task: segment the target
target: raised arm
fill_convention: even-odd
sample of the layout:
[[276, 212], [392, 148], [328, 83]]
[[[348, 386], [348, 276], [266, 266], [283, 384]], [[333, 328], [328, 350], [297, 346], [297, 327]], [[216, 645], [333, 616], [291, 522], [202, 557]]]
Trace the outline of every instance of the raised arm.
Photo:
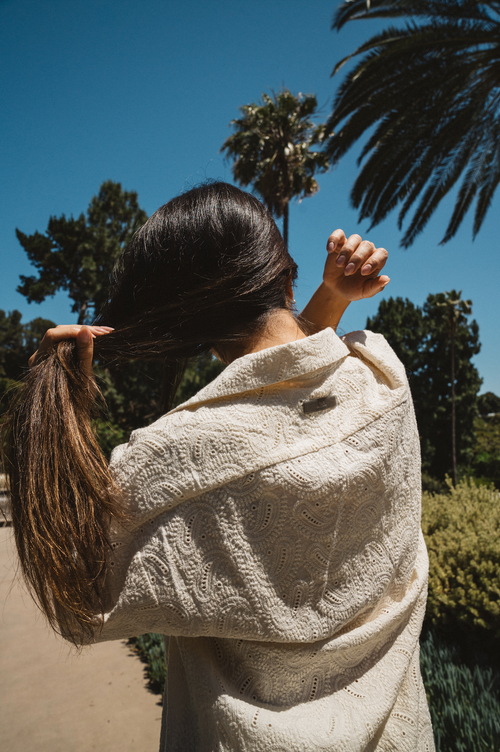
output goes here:
[[355, 234], [346, 239], [345, 233], [339, 229], [330, 235], [327, 242], [327, 259], [325, 265], [322, 282], [301, 313], [301, 317], [311, 325], [314, 332], [330, 327], [336, 329], [343, 314], [350, 302], [371, 297], [382, 291], [391, 279], [387, 275], [379, 275], [386, 262], [389, 253], [383, 248], [376, 248], [371, 241], [363, 241], [359, 235]]

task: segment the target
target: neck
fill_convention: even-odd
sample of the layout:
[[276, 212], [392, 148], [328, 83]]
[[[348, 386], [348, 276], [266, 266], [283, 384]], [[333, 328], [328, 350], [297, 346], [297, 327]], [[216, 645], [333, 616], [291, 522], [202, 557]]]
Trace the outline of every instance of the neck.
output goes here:
[[216, 353], [217, 357], [227, 364], [242, 356], [269, 348], [305, 338], [306, 336], [298, 325], [296, 320], [289, 310], [281, 309], [271, 314], [264, 328], [251, 338], [244, 342], [226, 349], [223, 354]]

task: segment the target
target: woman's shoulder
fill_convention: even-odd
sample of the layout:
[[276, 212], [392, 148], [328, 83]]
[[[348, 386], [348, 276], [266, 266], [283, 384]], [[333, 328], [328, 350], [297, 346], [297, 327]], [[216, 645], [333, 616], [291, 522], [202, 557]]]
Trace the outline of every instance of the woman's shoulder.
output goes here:
[[352, 355], [361, 358], [371, 369], [375, 369], [383, 375], [391, 389], [406, 388], [408, 384], [406, 368], [383, 335], [367, 330], [359, 330], [344, 335], [341, 339]]
[[[117, 448], [112, 455], [112, 467], [125, 477], [137, 466], [148, 468], [160, 465], [174, 467], [184, 476], [192, 476], [193, 467], [211, 467], [212, 476], [218, 476], [214, 466], [224, 460], [244, 471], [252, 471], [254, 458], [264, 452], [267, 463], [284, 459], [280, 456], [303, 439], [318, 441], [319, 422], [327, 421], [325, 441], [338, 441], [337, 433], [359, 413], [360, 419], [367, 420], [387, 412], [407, 398], [408, 384], [404, 367], [383, 337], [368, 331], [352, 332], [341, 339], [330, 329], [303, 340], [241, 358], [232, 364], [217, 379], [188, 401], [149, 426], [133, 433], [128, 444]], [[302, 406], [304, 401], [312, 400], [314, 404], [328, 395], [335, 395], [337, 417], [332, 423], [324, 409], [306, 416]], [[276, 431], [286, 437], [285, 448], [277, 437]], [[309, 426], [314, 417], [315, 427]]]

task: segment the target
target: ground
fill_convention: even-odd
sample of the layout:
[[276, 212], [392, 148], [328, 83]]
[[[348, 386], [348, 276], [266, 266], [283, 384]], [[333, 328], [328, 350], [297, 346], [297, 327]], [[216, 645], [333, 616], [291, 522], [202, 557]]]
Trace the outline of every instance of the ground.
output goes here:
[[149, 693], [144, 675], [144, 666], [123, 641], [104, 643], [84, 650], [81, 655], [76, 655], [67, 643], [52, 633], [15, 574], [16, 564], [11, 527], [0, 527], [0, 677], [0, 737], [4, 752], [25, 752], [31, 750], [50, 752], [157, 752], [159, 746], [161, 711], [158, 696]]

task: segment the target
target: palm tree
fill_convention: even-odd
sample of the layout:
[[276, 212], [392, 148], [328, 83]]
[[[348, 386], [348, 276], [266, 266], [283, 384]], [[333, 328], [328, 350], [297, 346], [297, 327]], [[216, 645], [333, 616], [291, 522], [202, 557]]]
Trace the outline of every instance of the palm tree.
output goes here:
[[232, 169], [234, 179], [244, 186], [252, 185], [267, 207], [276, 217], [283, 217], [283, 233], [286, 244], [288, 240], [289, 202], [294, 197], [306, 197], [314, 195], [320, 189], [313, 175], [317, 172], [326, 172], [329, 162], [327, 155], [321, 151], [312, 150], [312, 146], [322, 140], [324, 125], [316, 126], [312, 119], [317, 107], [317, 98], [312, 95], [292, 95], [287, 88], [274, 95], [263, 94], [262, 103], [245, 105], [240, 108], [242, 118], [231, 121], [235, 132], [225, 140], [221, 150], [235, 159]]
[[334, 163], [367, 131], [374, 126], [362, 150], [359, 162], [368, 157], [352, 189], [351, 200], [362, 218], [371, 218], [373, 227], [399, 204], [399, 228], [410, 209], [419, 201], [401, 243], [407, 248], [422, 230], [440, 202], [463, 175], [449, 224], [441, 242], [445, 243], [453, 237], [472, 203], [476, 199], [473, 235], [479, 231], [500, 179], [500, 1], [492, 0], [346, 0], [336, 11], [332, 27], [338, 30], [349, 20], [382, 17], [395, 17], [408, 20], [403, 27], [391, 26], [375, 36], [337, 64], [334, 73], [355, 56], [364, 56], [348, 74], [340, 87], [326, 129], [326, 150]]

